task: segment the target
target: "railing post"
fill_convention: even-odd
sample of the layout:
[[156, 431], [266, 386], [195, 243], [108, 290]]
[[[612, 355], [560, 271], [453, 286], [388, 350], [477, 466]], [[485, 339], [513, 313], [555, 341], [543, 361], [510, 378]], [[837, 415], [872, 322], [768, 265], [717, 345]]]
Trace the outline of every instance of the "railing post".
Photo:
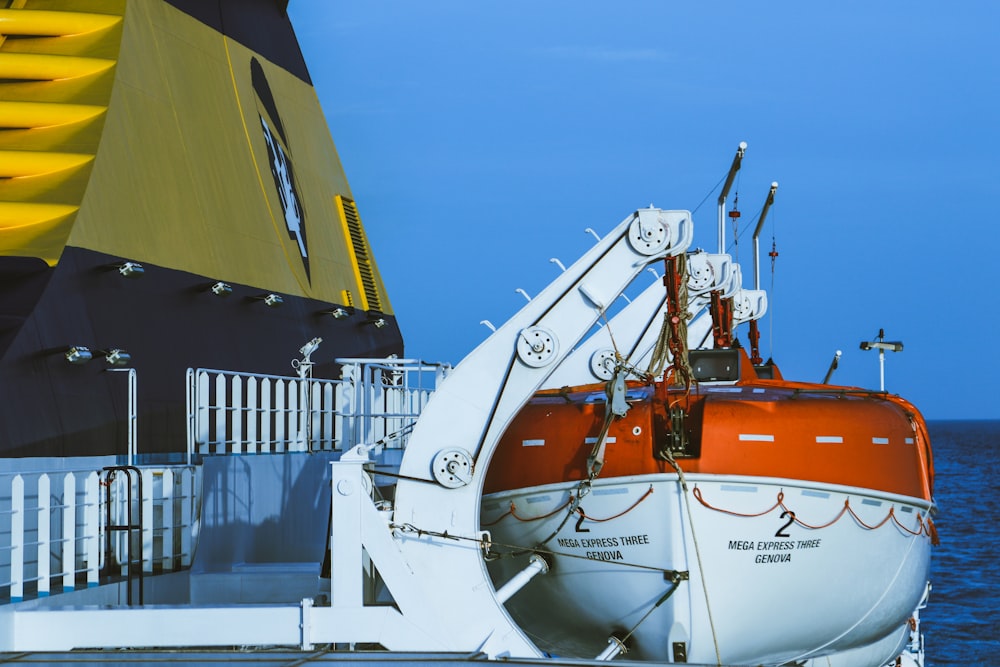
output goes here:
[[180, 567], [186, 567], [191, 564], [192, 556], [192, 530], [191, 519], [193, 515], [193, 479], [194, 473], [193, 468], [189, 467], [183, 470], [181, 474], [180, 493], [181, 498], [179, 522], [180, 532]]
[[322, 416], [323, 444], [323, 449], [329, 451], [334, 449], [335, 441], [335, 433], [333, 429], [334, 423], [335, 399], [335, 387], [340, 386], [333, 383], [324, 383], [322, 386], [322, 406], [321, 410]]
[[19, 474], [14, 476], [11, 487], [11, 591], [11, 602], [19, 602], [23, 600], [24, 571], [25, 548], [24, 543], [24, 524], [25, 510], [24, 481], [22, 476]]
[[274, 402], [275, 424], [274, 440], [276, 452], [281, 453], [285, 452], [285, 443], [287, 415], [285, 409], [286, 382], [280, 380], [275, 380], [274, 385]]
[[269, 378], [263, 378], [260, 384], [260, 405], [261, 413], [260, 436], [260, 453], [270, 453], [271, 449], [272, 417], [272, 412], [271, 407], [273, 394], [272, 389], [273, 384]]
[[267, 416], [262, 410], [258, 400], [258, 383], [256, 378], [251, 376], [247, 378], [246, 390], [246, 403], [247, 407], [246, 416], [246, 435], [247, 449], [248, 453], [260, 453], [262, 449], [260, 441], [258, 437], [258, 423], [262, 416]]
[[50, 592], [51, 530], [51, 483], [48, 474], [43, 473], [38, 477], [37, 494], [37, 587], [39, 597], [48, 596]]
[[197, 384], [197, 403], [196, 407], [197, 421], [197, 438], [198, 452], [203, 455], [210, 453], [208, 446], [211, 431], [210, 426], [211, 413], [210, 408], [210, 385], [208, 373], [204, 371], [197, 372], [196, 380]]
[[69, 472], [64, 476], [62, 508], [62, 531], [63, 535], [62, 550], [62, 557], [63, 591], [67, 592], [75, 590], [76, 558], [76, 478], [73, 472]]
[[231, 423], [230, 427], [232, 444], [228, 451], [230, 453], [243, 455], [244, 451], [242, 420], [244, 404], [243, 404], [242, 381], [241, 377], [237, 375], [232, 375], [231, 382], [230, 407], [224, 414]]
[[215, 380], [215, 386], [216, 390], [213, 410], [215, 421], [215, 454], [226, 454], [226, 411], [228, 403], [226, 397], [226, 379], [224, 375], [218, 374]]
[[172, 468], [166, 468], [162, 474], [162, 488], [161, 492], [162, 500], [162, 507], [161, 516], [162, 520], [161, 541], [161, 566], [163, 571], [170, 571], [174, 569], [175, 556], [174, 545], [174, 474]]
[[300, 416], [298, 401], [299, 384], [300, 380], [290, 379], [287, 383], [287, 442], [286, 451], [302, 451], [299, 444], [301, 435], [298, 431]]
[[140, 538], [142, 542], [141, 551], [142, 555], [140, 566], [144, 572], [153, 572], [154, 556], [153, 551], [155, 532], [155, 528], [153, 519], [154, 501], [155, 496], [153, 480], [154, 474], [153, 470], [146, 468], [139, 472], [141, 482], [138, 489], [141, 493], [139, 498], [141, 517], [139, 523], [142, 527]]
[[194, 448], [194, 441], [197, 425], [196, 418], [195, 399], [196, 395], [195, 378], [194, 369], [188, 368], [186, 374], [186, 417], [187, 421], [186, 444], [186, 463], [190, 465]]
[[137, 394], [137, 371], [133, 368], [128, 368], [128, 376], [128, 465], [135, 465], [135, 460], [137, 456], [137, 422], [138, 410], [137, 403], [138, 399]]
[[86, 477], [85, 488], [85, 505], [84, 509], [85, 563], [87, 575], [87, 587], [93, 587], [99, 585], [100, 549], [100, 539], [99, 518], [100, 512], [99, 479], [97, 472], [92, 472]]

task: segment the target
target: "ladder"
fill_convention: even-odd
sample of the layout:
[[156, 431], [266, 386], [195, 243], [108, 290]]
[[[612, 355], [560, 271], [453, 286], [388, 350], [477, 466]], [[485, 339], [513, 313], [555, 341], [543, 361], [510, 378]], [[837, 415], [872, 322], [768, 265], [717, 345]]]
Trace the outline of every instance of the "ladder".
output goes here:
[[[125, 569], [127, 596], [127, 605], [133, 605], [133, 588], [137, 588], [137, 603], [143, 605], [142, 516], [141, 507], [133, 511], [134, 501], [132, 491], [134, 482], [137, 490], [138, 504], [142, 503], [142, 472], [135, 466], [125, 465], [103, 467], [101, 483], [105, 490], [105, 510], [104, 519], [105, 559], [101, 574], [108, 578], [120, 576], [123, 564]], [[116, 523], [112, 491], [116, 477], [121, 473], [125, 475], [124, 523]], [[114, 534], [125, 532], [125, 563], [119, 563], [114, 546]], [[138, 537], [138, 558], [132, 557]], [[117, 520], [121, 519], [120, 512]]]

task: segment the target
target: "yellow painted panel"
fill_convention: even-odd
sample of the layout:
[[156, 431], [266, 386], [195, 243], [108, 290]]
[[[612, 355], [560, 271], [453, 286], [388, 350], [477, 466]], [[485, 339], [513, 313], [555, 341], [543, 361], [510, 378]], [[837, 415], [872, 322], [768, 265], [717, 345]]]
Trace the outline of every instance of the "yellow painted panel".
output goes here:
[[10, 53], [0, 52], [0, 79], [23, 80], [55, 80], [77, 78], [102, 72], [114, 66], [115, 60], [74, 56], [27, 53]]
[[11, 229], [46, 223], [50, 223], [54, 220], [64, 218], [78, 210], [77, 206], [57, 204], [22, 202], [0, 202], [0, 230], [6, 231]]
[[0, 101], [0, 128], [38, 128], [75, 123], [90, 119], [104, 112], [106, 107], [95, 105], [49, 103], [39, 102]]
[[93, 155], [66, 153], [31, 151], [7, 151], [0, 151], [0, 178], [16, 178], [37, 176], [74, 168], [82, 165], [93, 159]]
[[[136, 2], [126, 12], [115, 82], [92, 174], [68, 241], [70, 245], [281, 293], [340, 303], [346, 290], [356, 291], [358, 283], [333, 199], [338, 195], [352, 197], [314, 89], [309, 84], [166, 3]], [[270, 161], [267, 136], [260, 120], [269, 115], [252, 75], [254, 58], [259, 63], [284, 130], [281, 143], [289, 158], [304, 223], [305, 243], [293, 234], [294, 220], [286, 217]]]
[[30, 224], [0, 228], [0, 255], [15, 256], [39, 257], [52, 267], [56, 264], [62, 252], [68, 232], [72, 225], [75, 214], [71, 206], [64, 215], [38, 220]]
[[110, 28], [122, 20], [120, 16], [77, 12], [16, 9], [0, 9], [0, 34], [13, 35], [62, 36], [93, 32]]

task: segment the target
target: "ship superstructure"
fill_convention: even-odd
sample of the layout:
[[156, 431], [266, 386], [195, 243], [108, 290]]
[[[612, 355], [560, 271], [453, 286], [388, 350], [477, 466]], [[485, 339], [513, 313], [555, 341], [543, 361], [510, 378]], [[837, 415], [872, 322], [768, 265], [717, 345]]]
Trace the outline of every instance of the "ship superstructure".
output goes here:
[[[0, 11], [0, 177], [0, 457], [68, 457], [125, 454], [130, 390], [122, 374], [106, 373], [107, 368], [131, 368], [138, 383], [136, 413], [140, 454], [176, 458], [185, 440], [184, 382], [187, 367], [235, 368], [287, 376], [290, 354], [304, 342], [321, 337], [326, 358], [401, 355], [402, 340], [347, 181], [282, 2], [118, 1], [15, 2]], [[337, 369], [329, 362], [313, 372], [333, 376]]]

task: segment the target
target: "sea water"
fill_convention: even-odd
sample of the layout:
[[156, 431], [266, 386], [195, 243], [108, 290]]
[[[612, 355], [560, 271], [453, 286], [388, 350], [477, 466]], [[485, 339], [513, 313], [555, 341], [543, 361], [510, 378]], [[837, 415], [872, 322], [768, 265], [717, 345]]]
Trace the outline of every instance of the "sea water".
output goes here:
[[931, 579], [932, 589], [928, 606], [921, 614], [921, 629], [925, 637], [926, 667], [1000, 665], [1000, 512], [1000, 421], [932, 421], [929, 425], [936, 472], [934, 494], [938, 509], [935, 521], [941, 543], [932, 553]]

